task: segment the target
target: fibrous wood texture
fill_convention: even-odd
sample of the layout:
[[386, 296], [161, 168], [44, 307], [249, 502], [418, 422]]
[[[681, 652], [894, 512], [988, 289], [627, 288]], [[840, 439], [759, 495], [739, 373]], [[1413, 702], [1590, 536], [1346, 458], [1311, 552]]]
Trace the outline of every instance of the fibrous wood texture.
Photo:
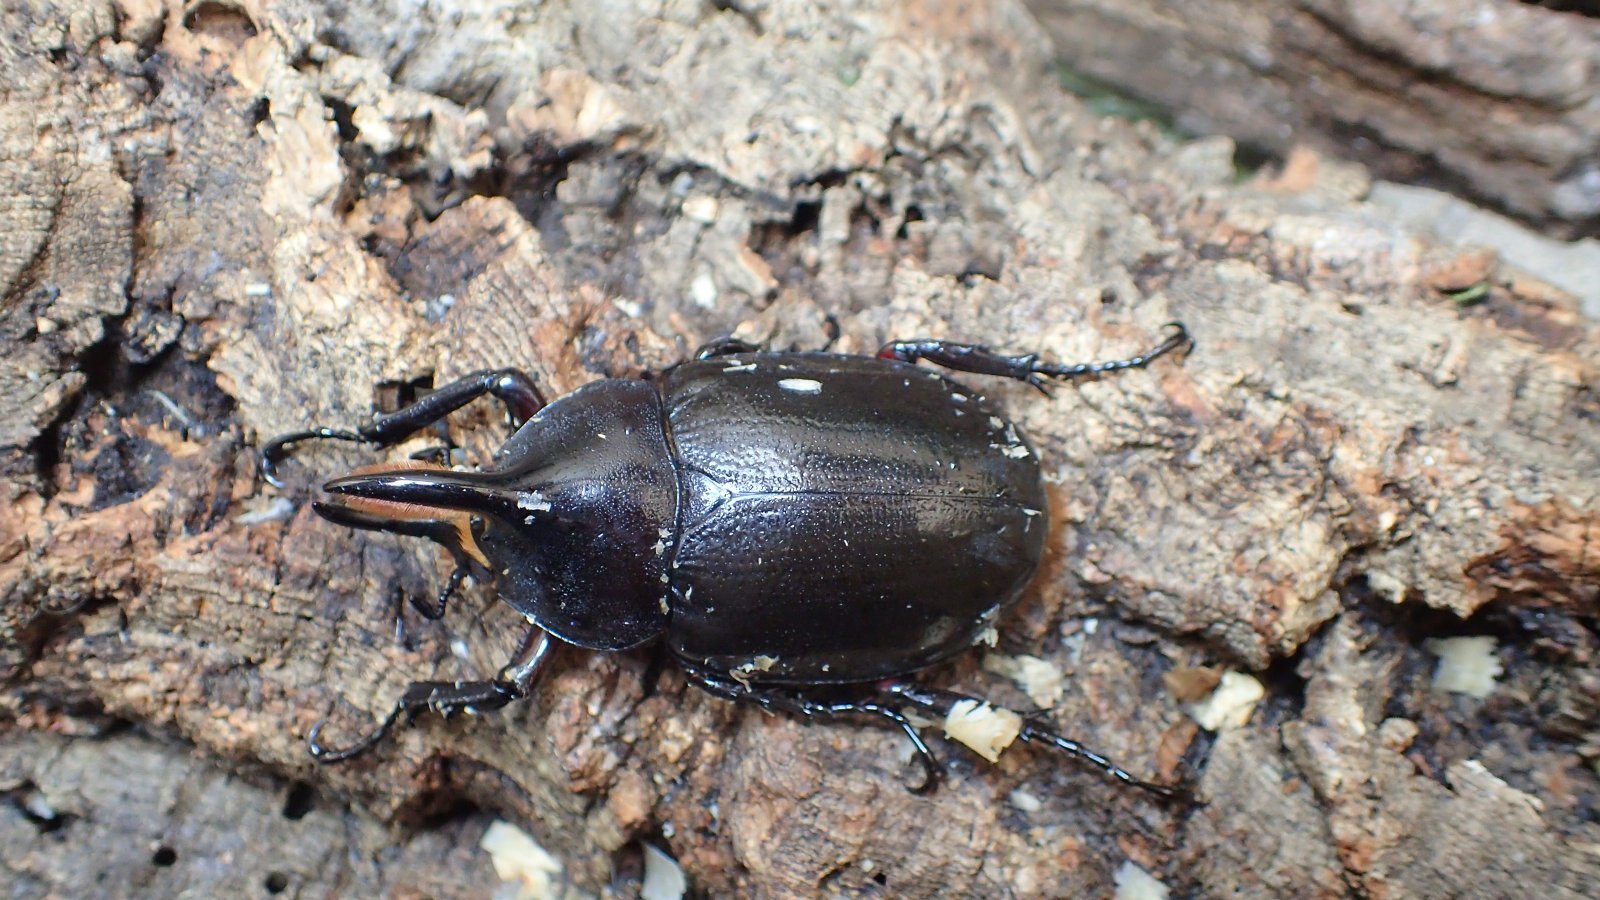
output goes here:
[[[494, 879], [472, 846], [488, 816], [517, 821], [565, 863], [565, 879], [583, 889], [629, 891], [641, 838], [671, 850], [698, 889], [715, 895], [1090, 896], [1137, 866], [1183, 895], [1381, 896], [1592, 894], [1596, 885], [1596, 605], [1600, 600], [1600, 338], [1566, 296], [1493, 260], [1431, 248], [1362, 205], [1363, 173], [1309, 157], [1279, 177], [1236, 184], [1227, 140], [1174, 144], [1151, 129], [1096, 118], [1055, 88], [1038, 26], [1014, 3], [389, 3], [127, 2], [27, 5], [6, 13], [0, 129], [3, 453], [10, 513], [0, 526], [5, 822], [0, 864], [26, 896], [79, 893], [89, 867], [125, 893], [254, 891], [276, 872], [280, 891], [481, 894]], [[990, 384], [1042, 450], [1054, 495], [1052, 553], [1034, 588], [1002, 626], [999, 653], [1037, 655], [1068, 676], [1053, 722], [1138, 772], [1192, 779], [1207, 805], [1162, 805], [1040, 751], [1017, 749], [993, 767], [951, 748], [952, 779], [934, 797], [911, 796], [896, 734], [851, 723], [809, 725], [736, 708], [693, 690], [649, 653], [566, 654], [532, 698], [497, 715], [451, 724], [424, 719], [357, 763], [315, 768], [302, 741], [322, 717], [335, 741], [372, 726], [413, 678], [473, 678], [499, 666], [516, 638], [515, 618], [476, 586], [438, 623], [393, 624], [405, 598], [432, 595], [448, 568], [431, 547], [329, 526], [308, 508], [319, 478], [386, 452], [319, 446], [288, 463], [286, 489], [265, 486], [254, 465], [260, 439], [310, 423], [351, 425], [410, 391], [488, 365], [521, 365], [554, 395], [598, 378], [656, 370], [726, 331], [782, 347], [822, 345], [835, 316], [842, 351], [867, 352], [889, 337], [947, 336], [1079, 361], [1136, 353], [1181, 319], [1198, 339], [1186, 358], [1043, 395]], [[1487, 700], [1432, 691], [1429, 637], [1493, 634], [1503, 673]], [[1268, 692], [1248, 724], [1207, 737], [1179, 702], [1222, 668], [1255, 671]], [[1029, 698], [973, 655], [928, 677], [1021, 708]], [[107, 793], [150, 780], [224, 784], [234, 816], [142, 786], [118, 806]], [[480, 460], [504, 431], [489, 408], [456, 417], [452, 433]], [[295, 779], [314, 786], [316, 818], [274, 816]], [[458, 883], [410, 877], [446, 858]]]
[[1387, 178], [1442, 184], [1563, 232], [1594, 235], [1600, 224], [1600, 3], [1523, 0], [1290, 0], [1029, 0], [1068, 66], [1172, 111], [1178, 123], [1199, 133], [1225, 133], [1260, 149], [1281, 153], [1298, 143], [1356, 157]]

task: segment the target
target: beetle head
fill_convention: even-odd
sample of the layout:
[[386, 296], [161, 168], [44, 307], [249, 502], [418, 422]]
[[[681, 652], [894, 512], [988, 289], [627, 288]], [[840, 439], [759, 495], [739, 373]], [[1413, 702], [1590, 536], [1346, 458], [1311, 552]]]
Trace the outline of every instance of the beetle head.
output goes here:
[[615, 650], [633, 646], [660, 634], [667, 626], [661, 600], [663, 563], [658, 550], [651, 552], [657, 532], [638, 523], [638, 509], [596, 490], [593, 482], [552, 481], [526, 468], [510, 471], [457, 471], [424, 462], [366, 467], [324, 484], [330, 501], [316, 505], [318, 513], [340, 524], [433, 538], [461, 559], [475, 562], [478, 576], [491, 578], [500, 597], [542, 628], [571, 643], [595, 649]]

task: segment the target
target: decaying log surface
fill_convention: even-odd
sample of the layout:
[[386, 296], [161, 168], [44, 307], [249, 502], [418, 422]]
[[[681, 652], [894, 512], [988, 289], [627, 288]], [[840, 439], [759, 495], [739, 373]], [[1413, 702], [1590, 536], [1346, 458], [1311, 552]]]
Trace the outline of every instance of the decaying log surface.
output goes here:
[[[1483, 255], [1442, 252], [1362, 205], [1363, 173], [1312, 159], [1274, 178], [1236, 185], [1227, 140], [1175, 145], [1151, 129], [1094, 117], [1053, 87], [1045, 39], [1015, 3], [863, 2], [844, 12], [804, 3], [318, 3], [79, 1], [9, 11], [0, 34], [3, 334], [0, 446], [11, 512], [0, 522], [5, 824], [0, 869], [28, 895], [75, 895], [94, 866], [125, 892], [256, 890], [274, 872], [290, 892], [482, 893], [493, 880], [474, 844], [490, 816], [517, 822], [564, 862], [571, 884], [627, 893], [642, 838], [667, 848], [711, 895], [1090, 896], [1139, 867], [1181, 895], [1503, 896], [1535, 884], [1581, 896], [1600, 884], [1594, 762], [1600, 750], [1596, 621], [1600, 592], [1600, 336], [1568, 297]], [[308, 423], [353, 424], [415, 385], [492, 365], [522, 365], [552, 392], [670, 365], [701, 340], [731, 331], [778, 346], [821, 346], [833, 314], [844, 351], [869, 351], [888, 337], [951, 336], [1083, 361], [1135, 352], [1182, 319], [1199, 341], [1186, 358], [1043, 395], [991, 384], [1041, 448], [1054, 492], [1052, 554], [995, 652], [1038, 656], [1067, 675], [1053, 721], [1138, 772], [1194, 779], [1209, 805], [1167, 807], [1041, 752], [1018, 748], [993, 767], [951, 748], [952, 780], [932, 798], [911, 796], [896, 734], [850, 723], [807, 726], [705, 697], [645, 654], [567, 654], [530, 700], [466, 723], [423, 720], [363, 761], [318, 769], [305, 757], [304, 736], [324, 716], [335, 740], [372, 726], [410, 680], [491, 672], [511, 649], [513, 617], [476, 586], [438, 623], [393, 624], [398, 602], [436, 590], [446, 563], [428, 546], [329, 526], [309, 510], [317, 479], [375, 455], [341, 445], [297, 455], [280, 492], [255, 472], [258, 440]], [[1491, 634], [1503, 673], [1486, 700], [1433, 691], [1430, 637]], [[1208, 738], [1181, 703], [1226, 669], [1255, 671], [1268, 690], [1248, 724]], [[1023, 708], [1029, 698], [973, 655], [928, 676]], [[455, 419], [454, 437], [480, 457], [504, 431], [488, 408]], [[315, 786], [314, 818], [279, 815], [295, 781]]]
[[1197, 134], [1223, 133], [1261, 149], [1282, 153], [1299, 143], [1361, 160], [1384, 178], [1437, 183], [1568, 234], [1600, 234], [1600, 6], [1589, 0], [1412, 0], [1406, 3], [1372, 0], [1027, 0], [1070, 67], [1163, 107]]
[[0, 817], [0, 839], [5, 840], [8, 896], [220, 896], [228, 887], [247, 897], [285, 894], [358, 897], [488, 895], [500, 884], [475, 843], [486, 827], [487, 814], [466, 815], [415, 833], [402, 843], [392, 841], [385, 826], [369, 817], [330, 809], [311, 785], [299, 781], [280, 786], [271, 776], [233, 774], [160, 743], [125, 733], [84, 740], [20, 729], [0, 745], [0, 787], [10, 802], [7, 816]]

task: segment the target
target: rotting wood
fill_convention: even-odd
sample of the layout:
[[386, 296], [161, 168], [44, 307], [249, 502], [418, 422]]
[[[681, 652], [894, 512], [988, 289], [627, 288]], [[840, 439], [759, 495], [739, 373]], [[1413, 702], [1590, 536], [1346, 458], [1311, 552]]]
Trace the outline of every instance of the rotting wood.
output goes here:
[[[129, 721], [216, 761], [304, 781], [358, 806], [352, 842], [390, 819], [435, 842], [430, 817], [465, 803], [526, 825], [588, 887], [607, 884], [634, 838], [660, 840], [703, 891], [771, 896], [883, 888], [898, 895], [1103, 895], [1128, 861], [1184, 894], [1319, 891], [1432, 895], [1562, 872], [1575, 892], [1597, 884], [1585, 806], [1596, 791], [1593, 678], [1600, 341], [1568, 297], [1495, 262], [1431, 247], [1362, 206], [1348, 169], [1321, 160], [1291, 182], [1235, 184], [1227, 140], [1174, 144], [1148, 127], [1098, 119], [1051, 86], [1048, 50], [1016, 5], [867, 4], [846, 17], [783, 1], [741, 13], [696, 3], [625, 13], [604, 4], [545, 4], [513, 23], [500, 8], [209, 2], [189, 11], [132, 2], [17, 11], [0, 42], [10, 86], [0, 110], [2, 192], [25, 223], [2, 241], [7, 496], [13, 512], [0, 527], [5, 730], [93, 731], [84, 722]], [[1054, 486], [1054, 551], [1037, 585], [1002, 627], [1001, 652], [1041, 656], [1069, 675], [1057, 722], [1134, 770], [1175, 778], [1187, 753], [1209, 806], [1167, 809], [1035, 750], [1009, 754], [993, 767], [948, 748], [954, 778], [931, 799], [907, 794], [895, 734], [852, 724], [810, 726], [729, 707], [652, 668], [649, 654], [567, 654], [535, 696], [498, 716], [407, 729], [368, 761], [317, 769], [305, 758], [303, 736], [324, 715], [341, 735], [374, 724], [410, 679], [490, 672], [510, 649], [512, 615], [471, 590], [442, 623], [392, 628], [397, 599], [435, 591], [445, 564], [431, 548], [323, 524], [305, 504], [318, 477], [373, 455], [341, 445], [297, 455], [281, 493], [260, 482], [251, 453], [259, 438], [309, 423], [350, 424], [410, 382], [515, 363], [558, 394], [595, 378], [658, 369], [715, 334], [817, 347], [833, 314], [846, 351], [868, 351], [887, 337], [950, 336], [1081, 360], [1129, 352], [1181, 318], [1200, 341], [1186, 359], [1044, 396], [993, 385], [1041, 448]], [[1203, 664], [1261, 671], [1270, 692], [1249, 726], [1207, 743], [1162, 686], [1167, 670]], [[1425, 637], [1462, 630], [1499, 637], [1503, 689], [1481, 703], [1430, 693]], [[1025, 695], [980, 667], [977, 653], [933, 677], [1023, 707]], [[503, 432], [488, 408], [454, 423], [478, 459]], [[1465, 271], [1481, 272], [1488, 295], [1465, 306], [1446, 293]], [[1517, 859], [1485, 857], [1483, 835], [1514, 842]], [[70, 752], [121, 752], [87, 732]], [[12, 872], [32, 850], [26, 840], [0, 851]], [[239, 820], [245, 846], [273, 840]], [[1451, 865], [1421, 866], [1444, 843]], [[70, 824], [49, 840], [88, 840]]]
[[1403, 4], [1374, 0], [1028, 0], [1069, 69], [1151, 104], [1193, 133], [1230, 135], [1255, 151], [1283, 155], [1299, 144], [1361, 160], [1384, 178], [1446, 187], [1562, 234], [1593, 236], [1600, 227], [1600, 119], [1593, 113], [1600, 94], [1600, 7], [1593, 3], [1545, 3], [1526, 0], [1416, 0]]

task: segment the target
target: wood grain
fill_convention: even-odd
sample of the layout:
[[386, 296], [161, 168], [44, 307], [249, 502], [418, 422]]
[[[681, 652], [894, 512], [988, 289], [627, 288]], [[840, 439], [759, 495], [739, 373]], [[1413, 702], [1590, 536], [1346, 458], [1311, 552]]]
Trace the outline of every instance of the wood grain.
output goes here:
[[[861, 892], [903, 896], [1103, 896], [1130, 861], [1182, 894], [1457, 896], [1525, 882], [1593, 893], [1595, 683], [1600, 337], [1569, 297], [1479, 256], [1434, 248], [1360, 203], [1361, 171], [1309, 156], [1289, 180], [1236, 183], [1226, 139], [1177, 144], [1148, 127], [1095, 116], [1054, 87], [1045, 38], [1016, 3], [669, 4], [97, 3], [22, 4], [1, 29], [0, 169], [9, 225], [0, 241], [0, 453], [10, 514], [0, 519], [0, 731], [7, 743], [2, 871], [28, 874], [26, 896], [77, 894], [85, 866], [139, 874], [122, 893], [254, 891], [259, 867], [215, 865], [226, 832], [237, 848], [296, 847], [274, 815], [220, 817], [133, 796], [142, 831], [98, 797], [113, 779], [247, 777], [235, 803], [275, 805], [292, 780], [314, 785], [350, 850], [294, 869], [296, 890], [480, 895], [493, 878], [472, 848], [489, 816], [520, 823], [588, 890], [632, 890], [640, 838], [668, 848], [705, 893], [770, 897]], [[302, 742], [324, 716], [332, 738], [371, 728], [411, 679], [472, 677], [500, 665], [516, 636], [515, 617], [474, 585], [439, 623], [393, 621], [402, 599], [434, 592], [448, 567], [432, 547], [333, 527], [309, 511], [319, 479], [382, 454], [340, 445], [297, 454], [279, 491], [254, 469], [258, 442], [290, 428], [357, 423], [412, 383], [438, 382], [484, 365], [521, 365], [553, 393], [670, 364], [702, 340], [730, 332], [779, 347], [822, 345], [834, 315], [843, 352], [868, 352], [890, 337], [952, 337], [1079, 361], [1136, 353], [1181, 319], [1198, 339], [1187, 357], [1054, 392], [991, 384], [1042, 451], [1053, 493], [1054, 538], [1045, 571], [1003, 628], [999, 652], [1041, 656], [1068, 676], [1055, 722], [1138, 773], [1193, 778], [1210, 804], [1168, 808], [1036, 749], [1017, 750], [994, 767], [941, 743], [953, 777], [933, 798], [911, 796], [897, 735], [856, 723], [807, 725], [728, 706], [639, 654], [565, 653], [532, 698], [494, 716], [449, 723], [423, 719], [363, 761], [317, 768]], [[1269, 692], [1247, 727], [1212, 738], [1197, 730], [1161, 676], [1197, 664], [1256, 672]], [[1495, 634], [1504, 674], [1485, 701], [1432, 693], [1428, 636]], [[973, 654], [929, 679], [1026, 708], [1027, 697]], [[488, 407], [455, 417], [451, 433], [480, 460], [505, 433]], [[406, 872], [441, 858], [477, 860], [458, 882], [406, 885]], [[36, 793], [79, 818], [47, 831], [17, 811]], [[1456, 302], [1463, 271], [1488, 288], [1478, 303]], [[175, 849], [177, 865], [151, 870], [153, 835]]]

